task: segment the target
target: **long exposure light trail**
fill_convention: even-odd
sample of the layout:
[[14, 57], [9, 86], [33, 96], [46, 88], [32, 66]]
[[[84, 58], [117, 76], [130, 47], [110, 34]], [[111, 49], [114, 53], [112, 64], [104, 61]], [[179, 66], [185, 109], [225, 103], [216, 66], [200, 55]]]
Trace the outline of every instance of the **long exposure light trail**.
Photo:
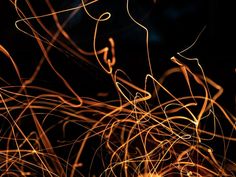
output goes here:
[[[146, 58], [142, 58], [147, 64], [148, 68], [144, 78], [140, 78], [142, 85], [136, 84], [122, 66], [127, 64], [118, 57], [116, 48], [118, 44], [117, 39], [112, 34], [107, 37], [99, 34], [112, 19], [113, 12], [99, 8], [104, 2], [99, 0], [91, 1], [83, 0], [73, 7], [63, 8], [50, 0], [43, 0], [39, 2], [15, 0], [10, 0], [11, 4], [18, 15], [18, 20], [14, 21], [15, 27], [27, 37], [35, 39], [35, 47], [41, 52], [41, 56], [34, 56], [36, 66], [32, 66], [33, 70], [29, 77], [25, 77], [20, 61], [11, 55], [8, 48], [0, 43], [0, 59], [8, 62], [9, 71], [0, 76], [0, 176], [57, 176], [64, 177], [90, 176], [111, 177], [115, 176], [126, 177], [203, 176], [236, 176], [236, 163], [230, 157], [228, 149], [235, 144], [236, 117], [218, 102], [223, 93], [223, 87], [206, 75], [199, 59], [186, 54], [198, 42], [199, 38], [207, 27], [203, 28], [193, 43], [181, 51], [176, 51], [176, 55], [171, 58], [172, 66], [163, 73], [161, 77], [155, 76], [159, 66], [152, 65], [149, 43], [150, 39], [149, 28], [136, 19], [132, 5], [135, 2], [127, 0], [124, 6], [126, 15], [131, 23], [143, 33]], [[88, 68], [83, 70], [82, 77], [89, 83], [94, 82], [89, 79], [89, 75], [96, 70], [95, 79], [107, 76], [110, 83], [102, 82], [93, 86], [94, 90], [105, 85], [112, 85], [112, 90], [97, 93], [97, 98], [92, 94], [82, 95], [79, 90], [86, 87], [82, 82], [74, 83], [69, 78], [77, 75], [59, 64], [61, 59], [65, 59], [67, 63], [71, 63], [75, 67], [85, 64]], [[78, 36], [90, 36], [84, 41], [77, 41], [68, 27], [70, 23], [78, 14], [88, 21], [86, 25], [94, 26], [92, 30], [88, 30], [86, 34], [78, 33]], [[51, 73], [43, 79], [49, 84], [51, 75], [56, 79], [58, 85], [40, 84], [40, 74], [47, 70]], [[4, 78], [8, 75], [14, 75], [14, 80]], [[136, 67], [137, 63], [134, 61], [131, 66]], [[79, 26], [86, 31], [87, 26]], [[181, 89], [180, 93], [176, 92], [177, 88]]]

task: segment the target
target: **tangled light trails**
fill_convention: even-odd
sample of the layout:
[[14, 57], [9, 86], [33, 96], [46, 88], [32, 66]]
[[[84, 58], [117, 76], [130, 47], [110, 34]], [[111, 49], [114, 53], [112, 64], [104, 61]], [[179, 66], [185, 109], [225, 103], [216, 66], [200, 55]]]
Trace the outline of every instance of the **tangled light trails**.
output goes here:
[[[154, 77], [149, 51], [149, 30], [135, 19], [129, 9], [129, 1], [127, 1], [126, 8], [130, 20], [143, 30], [146, 38], [147, 60], [150, 74], [146, 74], [143, 87], [136, 86], [123, 70], [116, 68], [116, 62], [120, 59], [115, 56], [115, 47], [116, 41], [111, 37], [106, 39], [108, 44], [102, 47], [97, 44], [97, 37], [99, 33], [101, 24], [109, 21], [112, 14], [106, 11], [94, 16], [89, 7], [102, 3], [98, 1], [83, 1], [77, 6], [67, 9], [57, 10], [54, 4], [48, 0], [41, 2], [48, 11], [41, 15], [37, 10], [37, 3], [32, 1], [12, 1], [20, 19], [16, 22], [16, 26], [19, 30], [35, 39], [43, 54], [30, 78], [23, 78], [15, 60], [4, 46], [0, 45], [0, 51], [9, 62], [9, 67], [14, 69], [16, 81], [12, 83], [5, 80], [1, 75], [0, 98], [1, 121], [0, 168], [1, 176], [107, 176], [122, 176], [151, 177], [174, 176], [235, 176], [236, 164], [228, 158], [227, 150], [232, 142], [236, 141], [235, 133], [236, 125], [236, 118], [221, 107], [217, 100], [223, 92], [223, 88], [205, 75], [198, 59], [184, 57], [184, 52], [192, 47], [192, 46], [181, 52], [176, 56], [171, 58], [174, 66], [165, 72], [161, 78]], [[94, 67], [99, 67], [110, 77], [116, 91], [117, 98], [106, 101], [100, 101], [94, 98], [81, 96], [55, 65], [54, 50], [73, 56], [80, 62], [85, 62]], [[67, 24], [82, 10], [87, 17], [94, 25], [94, 31], [92, 41], [93, 51], [86, 51], [75, 42], [66, 28]], [[34, 84], [45, 62], [50, 68], [51, 72], [55, 74], [69, 94], [62, 93]], [[169, 88], [167, 83], [176, 83], [175, 76], [184, 83], [182, 87], [182, 96], [175, 94], [173, 86]], [[222, 154], [218, 154], [217, 147], [223, 148]], [[213, 142], [221, 142], [220, 146], [215, 146]], [[222, 121], [227, 128], [227, 133], [222, 126]], [[67, 14], [66, 18], [59, 18], [62, 14]], [[99, 93], [106, 98], [107, 93]], [[28, 8], [21, 8], [21, 5]], [[180, 87], [177, 82], [176, 87]]]

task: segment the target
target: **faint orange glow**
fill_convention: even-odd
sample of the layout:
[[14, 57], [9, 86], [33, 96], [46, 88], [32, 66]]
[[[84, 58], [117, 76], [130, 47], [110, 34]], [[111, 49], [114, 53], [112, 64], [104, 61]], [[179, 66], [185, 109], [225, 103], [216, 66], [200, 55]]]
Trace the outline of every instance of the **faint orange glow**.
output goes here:
[[[116, 42], [113, 36], [107, 39], [108, 45], [101, 47], [97, 45], [97, 35], [100, 29], [99, 24], [109, 20], [112, 14], [106, 11], [97, 17], [93, 16], [87, 7], [94, 5], [97, 1], [82, 1], [80, 5], [74, 8], [56, 11], [49, 0], [45, 0], [45, 5], [50, 11], [46, 14], [37, 14], [35, 7], [28, 1], [24, 1], [29, 9], [20, 9], [17, 0], [11, 0], [20, 18], [15, 24], [18, 29], [29, 36], [34, 37], [42, 53], [40, 60], [31, 77], [26, 79], [21, 76], [21, 71], [5, 47], [0, 44], [0, 51], [9, 60], [17, 75], [19, 81], [18, 85], [8, 84], [0, 87], [0, 98], [2, 119], [7, 122], [9, 128], [5, 132], [1, 132], [1, 140], [4, 144], [0, 149], [0, 175], [19, 176], [82, 176], [81, 169], [85, 168], [89, 169], [82, 157], [90, 148], [94, 156], [99, 156], [100, 164], [103, 168], [100, 176], [117, 176], [160, 177], [176, 175], [183, 176], [231, 176], [236, 170], [236, 164], [225, 157], [230, 142], [236, 142], [236, 137], [231, 134], [227, 134], [222, 131], [222, 120], [227, 121], [228, 129], [234, 132], [236, 128], [236, 118], [225, 110], [216, 100], [223, 94], [223, 88], [214, 81], [206, 76], [202, 67], [197, 59], [188, 58], [183, 55], [185, 51], [179, 52], [177, 56], [170, 58], [174, 66], [165, 72], [161, 78], [154, 78], [148, 44], [149, 40], [149, 30], [132, 16], [129, 10], [129, 0], [126, 9], [129, 17], [139, 28], [143, 29], [146, 37], [146, 53], [149, 70], [143, 82], [145, 87], [139, 87], [128, 78], [126, 72], [116, 67], [117, 61], [115, 50]], [[79, 62], [83, 61], [100, 68], [111, 78], [118, 96], [116, 100], [102, 101], [81, 95], [58, 69], [53, 62], [49, 51], [55, 48], [67, 51], [74, 55]], [[94, 22], [93, 45], [93, 51], [87, 51], [76, 43], [65, 29], [67, 23], [79, 10], [84, 10], [89, 18]], [[61, 93], [39, 86], [33, 85], [42, 67], [43, 63], [47, 63], [52, 73], [54, 73], [71, 95]], [[67, 129], [71, 123], [80, 125], [86, 130], [74, 139], [64, 139], [59, 142], [50, 137], [53, 132], [57, 134], [59, 130], [65, 137], [68, 132], [78, 131]], [[177, 82], [172, 78], [173, 74], [182, 77], [186, 85], [182, 87], [184, 96], [175, 95], [174, 88], [168, 88], [165, 82]], [[224, 147], [223, 157], [219, 157], [207, 142], [215, 139], [220, 139]], [[44, 24], [42, 19], [52, 17], [51, 21], [58, 31], [50, 31], [48, 24]], [[99, 137], [102, 143], [95, 147], [87, 147], [93, 137]], [[58, 15], [63, 13], [70, 13], [69, 18], [62, 22], [58, 20]], [[98, 154], [102, 148], [109, 154], [108, 160]], [[109, 97], [109, 92], [98, 92], [98, 97]], [[50, 127], [45, 128], [46, 123], [52, 116], [54, 121]], [[209, 130], [207, 126], [203, 125], [206, 120], [209, 120], [213, 129]], [[19, 23], [25, 23], [29, 29], [23, 29], [19, 28]], [[194, 68], [187, 65], [191, 61], [200, 72], [195, 72]], [[58, 153], [58, 149], [66, 153], [66, 157]], [[91, 157], [90, 164], [96, 166], [95, 161]], [[31, 90], [37, 91], [41, 94], [31, 94]], [[32, 14], [29, 18], [26, 14], [26, 10]], [[162, 97], [161, 93], [165, 94], [166, 102]], [[54, 128], [61, 124], [61, 129]], [[151, 103], [152, 98], [155, 104]], [[38, 26], [34, 26], [35, 21]], [[31, 122], [27, 126], [26, 122]], [[198, 90], [193, 89], [195, 86]]]

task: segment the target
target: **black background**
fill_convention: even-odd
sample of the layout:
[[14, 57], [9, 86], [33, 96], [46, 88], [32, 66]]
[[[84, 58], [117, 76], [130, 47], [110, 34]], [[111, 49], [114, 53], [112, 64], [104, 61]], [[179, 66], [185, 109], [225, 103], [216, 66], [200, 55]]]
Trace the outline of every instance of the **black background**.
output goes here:
[[[203, 67], [206, 74], [225, 89], [221, 104], [235, 114], [235, 99], [235, 70], [234, 39], [235, 35], [234, 28], [234, 23], [235, 19], [233, 13], [232, 4], [219, 0], [197, 1], [195, 0], [189, 1], [182, 0], [177, 2], [173, 1], [159, 1], [155, 4], [151, 1], [130, 1], [130, 11], [137, 21], [143, 24], [149, 29], [150, 41], [150, 53], [154, 72], [157, 78], [168, 68], [172, 65], [169, 59], [177, 53], [189, 46], [190, 46], [202, 29], [207, 26], [195, 46], [188, 51], [187, 56], [192, 57], [197, 57]], [[101, 24], [98, 34], [98, 43], [107, 44], [107, 38], [112, 36], [116, 43], [117, 67], [125, 70], [135, 82], [141, 82], [148, 71], [147, 66], [145, 43], [145, 32], [133, 22], [129, 18], [126, 12], [126, 1], [118, 1], [108, 2], [104, 1], [95, 8], [100, 9], [97, 13], [109, 10], [113, 13], [109, 23]], [[0, 3], [0, 18], [1, 22], [0, 35], [0, 42], [9, 52], [16, 61], [25, 77], [29, 77], [41, 55], [42, 55], [34, 39], [20, 32], [15, 28], [14, 23], [18, 19], [13, 6], [8, 0], [2, 0]], [[95, 24], [85, 18], [83, 14], [69, 24], [67, 29], [70, 33], [75, 41], [81, 41], [82, 47], [87, 48], [91, 51], [92, 47], [92, 36]], [[88, 66], [79, 63], [79, 68], [70, 67], [74, 65], [72, 57], [71, 61], [66, 60], [69, 69], [66, 73], [70, 72], [72, 83], [81, 78], [87, 89], [79, 91], [93, 93], [93, 84], [89, 84], [86, 78], [84, 81], [80, 75], [88, 70], [87, 75], [93, 80], [97, 70]], [[59, 9], [63, 9], [75, 6], [78, 2], [69, 3], [69, 2], [54, 5]], [[35, 7], [42, 15], [44, 5]], [[90, 8], [91, 12], [95, 12], [94, 8]], [[2, 68], [1, 75], [6, 71]], [[26, 7], [23, 11], [27, 11]], [[23, 30], [26, 27], [22, 26]], [[135, 68], [132, 64], [135, 63]], [[101, 76], [104, 73], [100, 72]], [[87, 26], [82, 28], [80, 26]]]
[[[151, 60], [155, 77], [160, 77], [162, 73], [173, 65], [170, 60], [171, 56], [176, 56], [176, 53], [186, 48], [194, 41], [201, 30], [206, 27], [195, 46], [186, 53], [189, 57], [197, 57], [204, 69], [206, 75], [224, 88], [224, 93], [218, 101], [221, 105], [235, 115], [235, 89], [236, 82], [235, 75], [236, 61], [234, 52], [235, 48], [235, 44], [234, 40], [235, 36], [234, 26], [236, 21], [233, 12], [233, 3], [228, 1], [218, 0], [184, 0], [178, 1], [172, 0], [158, 1], [155, 4], [151, 1], [138, 1], [130, 1], [130, 11], [137, 20], [149, 29], [150, 39], [150, 48]], [[98, 35], [98, 46], [107, 44], [107, 37], [113, 37], [116, 43], [117, 68], [123, 69], [137, 85], [143, 86], [145, 74], [149, 72], [146, 59], [145, 38], [145, 31], [132, 22], [129, 18], [126, 12], [126, 1], [117, 0], [108, 2], [105, 1], [93, 8], [89, 9], [96, 14], [105, 10], [110, 10], [112, 13], [111, 21], [101, 24]], [[23, 77], [28, 78], [32, 73], [39, 60], [42, 55], [34, 39], [22, 33], [15, 28], [14, 23], [18, 18], [13, 6], [8, 0], [0, 0], [0, 44], [6, 48], [15, 60], [21, 71]], [[113, 92], [109, 77], [98, 68], [76, 60], [73, 56], [65, 57], [65, 54], [58, 52], [53, 56], [60, 57], [62, 55], [65, 59], [58, 60], [56, 66], [64, 74], [69, 82], [81, 95], [86, 96], [95, 97], [98, 92]], [[73, 21], [68, 25], [67, 29], [72, 34], [72, 38], [76, 41], [80, 41], [81, 45], [88, 50], [92, 50], [92, 36], [95, 23], [86, 19], [84, 12], [78, 19]], [[50, 71], [46, 65], [40, 74], [38, 84], [44, 86], [66, 93], [63, 86]], [[0, 72], [0, 76], [14, 83], [15, 72], [9, 68], [9, 64], [5, 61], [1, 61]], [[54, 5], [59, 9], [64, 9], [79, 4], [73, 1], [74, 4], [67, 2]], [[39, 11], [43, 12], [43, 7], [38, 6]], [[234, 151], [230, 150], [230, 154]]]

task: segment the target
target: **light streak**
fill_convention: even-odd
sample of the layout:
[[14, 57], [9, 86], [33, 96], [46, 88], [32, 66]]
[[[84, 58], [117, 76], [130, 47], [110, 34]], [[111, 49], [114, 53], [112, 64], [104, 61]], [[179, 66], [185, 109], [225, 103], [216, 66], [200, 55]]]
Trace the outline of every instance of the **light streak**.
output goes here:
[[[191, 45], [171, 58], [174, 66], [166, 71], [161, 78], [155, 78], [149, 50], [149, 29], [135, 19], [131, 14], [128, 0], [126, 4], [126, 11], [131, 21], [144, 30], [146, 53], [149, 71], [143, 81], [144, 87], [137, 86], [129, 77], [124, 70], [119, 69], [116, 65], [120, 59], [116, 57], [116, 40], [112, 37], [104, 39], [109, 43], [101, 47], [97, 42], [101, 23], [108, 22], [112, 16], [112, 12], [105, 11], [96, 18], [89, 9], [101, 1], [83, 1], [76, 7], [56, 11], [49, 0], [45, 0], [45, 6], [49, 9], [48, 13], [37, 15], [35, 6], [29, 1], [24, 2], [28, 9], [19, 7], [18, 1], [11, 0], [20, 19], [15, 22], [16, 28], [25, 34], [34, 38], [42, 54], [37, 66], [29, 78], [22, 78], [23, 71], [19, 69], [15, 60], [4, 46], [0, 43], [0, 51], [9, 61], [16, 75], [16, 83], [7, 82], [0, 76], [4, 84], [0, 86], [0, 122], [5, 125], [0, 130], [0, 170], [1, 176], [89, 176], [115, 176], [157, 177], [172, 176], [234, 176], [236, 169], [236, 163], [228, 159], [227, 151], [231, 143], [235, 143], [236, 117], [229, 113], [217, 102], [219, 97], [223, 94], [223, 88], [214, 81], [206, 76], [198, 58], [185, 57], [184, 53], [195, 45], [205, 28], [200, 33]], [[97, 77], [105, 73], [111, 78], [117, 98], [106, 101], [101, 101], [89, 96], [85, 97], [79, 93], [59, 70], [53, 60], [52, 49], [72, 54], [80, 62], [84, 62], [101, 69], [102, 73], [97, 73]], [[86, 50], [73, 41], [70, 32], [66, 30], [67, 23], [73, 18], [75, 14], [83, 10], [94, 27], [92, 38], [92, 50]], [[55, 74], [69, 94], [63, 93], [35, 84], [45, 61], [49, 65], [51, 73]], [[186, 84], [183, 88], [184, 96], [175, 95], [174, 88], [168, 88], [164, 82], [175, 82], [171, 77], [179, 74]], [[222, 142], [224, 154], [217, 154], [217, 146], [211, 145], [216, 140]], [[48, 18], [58, 30], [54, 31], [42, 20]], [[61, 22], [58, 16], [65, 13], [71, 13], [68, 18]], [[109, 92], [99, 92], [98, 96], [109, 99]], [[229, 133], [224, 130], [222, 122], [227, 122]], [[20, 23], [25, 23], [29, 31], [19, 27]], [[90, 171], [99, 164], [100, 171], [94, 172]], [[187, 62], [193, 62], [195, 68], [188, 66]], [[162, 102], [162, 93], [166, 95], [166, 101]], [[100, 142], [93, 142], [96, 137]], [[199, 74], [193, 70], [198, 68]], [[153, 88], [149, 88], [150, 80]], [[212, 128], [208, 128], [210, 121]], [[79, 83], [79, 87], [84, 87]]]

